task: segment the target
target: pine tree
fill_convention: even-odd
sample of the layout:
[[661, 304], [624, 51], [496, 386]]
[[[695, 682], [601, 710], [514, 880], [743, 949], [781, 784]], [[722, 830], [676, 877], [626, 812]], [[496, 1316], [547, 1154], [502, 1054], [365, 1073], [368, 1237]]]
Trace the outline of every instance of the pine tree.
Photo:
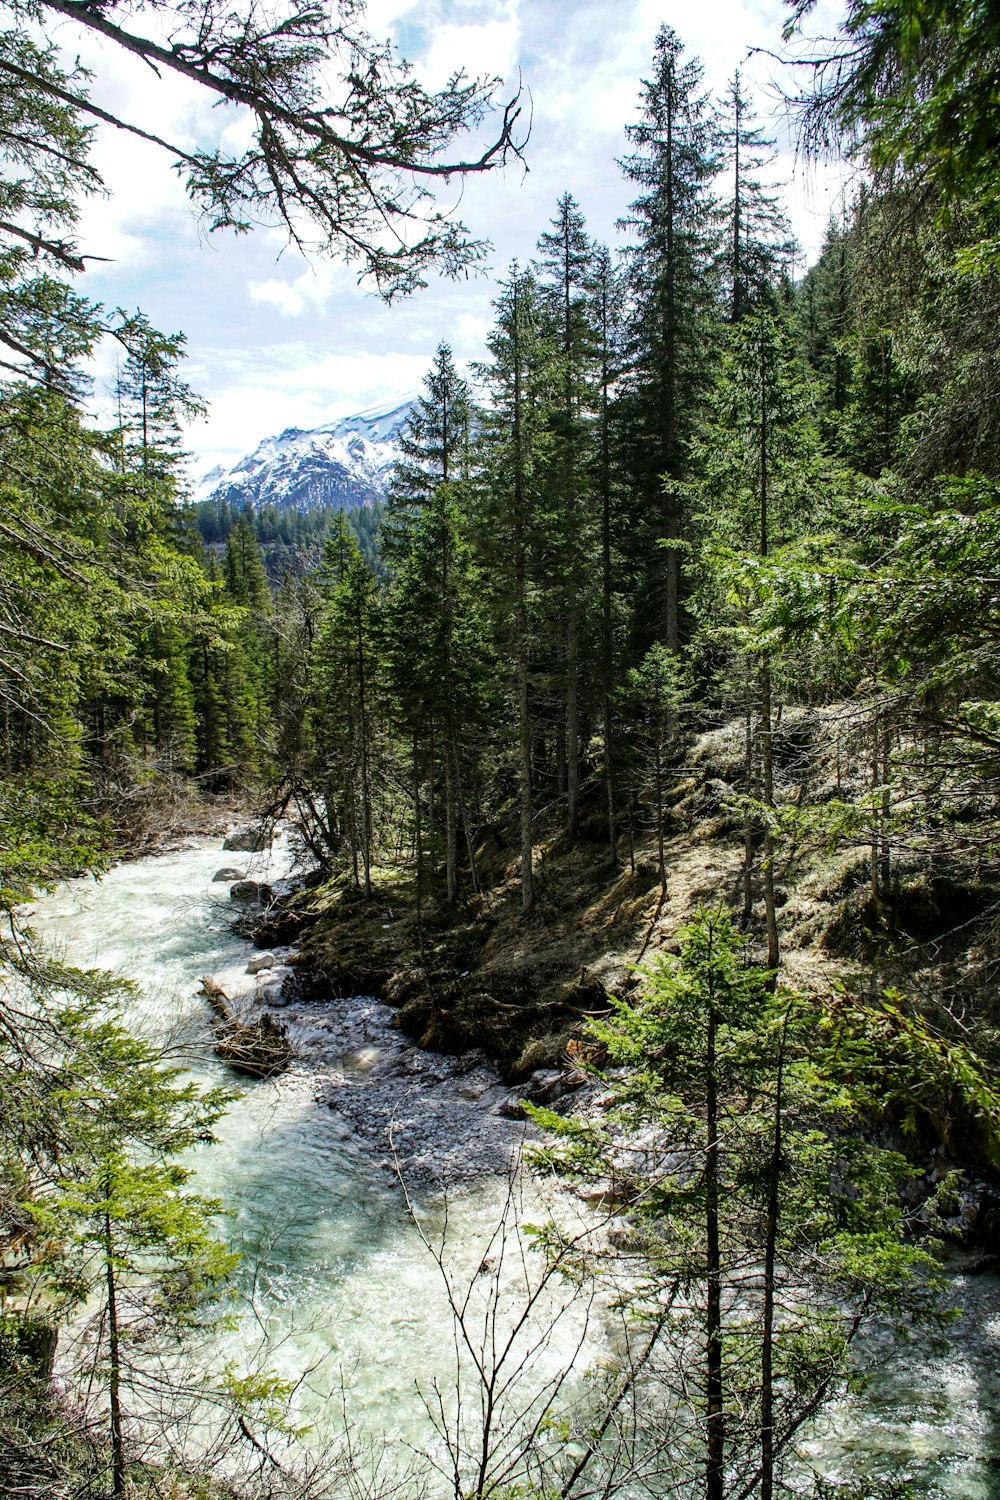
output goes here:
[[126, 352], [125, 362], [118, 370], [114, 393], [117, 409], [122, 468], [137, 470], [144, 480], [177, 481], [183, 423], [205, 414], [206, 407], [178, 374], [186, 342], [184, 334], [164, 335], [154, 328], [142, 313], [127, 315], [120, 309], [114, 334]]
[[737, 70], [723, 95], [717, 128], [721, 169], [728, 180], [728, 192], [718, 203], [723, 245], [723, 284], [730, 321], [737, 322], [776, 286], [791, 264], [795, 247], [788, 222], [776, 192], [768, 189], [760, 175], [772, 164], [774, 142], [763, 135]]
[[388, 516], [390, 543], [392, 517], [406, 507], [418, 507], [429, 499], [438, 481], [459, 480], [465, 463], [472, 419], [472, 405], [468, 382], [458, 374], [450, 344], [442, 341], [437, 347], [431, 369], [424, 379], [424, 389], [415, 402], [399, 439], [400, 458], [392, 475]]
[[853, 280], [855, 264], [855, 238], [849, 223], [832, 220], [828, 227], [819, 258], [803, 278], [799, 293], [800, 318], [806, 358], [823, 387], [825, 410], [840, 413], [846, 408], [850, 395], [850, 365], [849, 340], [854, 318]]
[[[648, 1407], [637, 1391], [633, 1439], [641, 1450], [669, 1399], [674, 1420], [668, 1452], [656, 1448], [659, 1487], [712, 1500], [779, 1492], [793, 1454], [795, 1435], [847, 1379], [869, 1320], [888, 1319], [903, 1337], [908, 1326], [943, 1323], [933, 1260], [908, 1237], [898, 1192], [903, 1160], [835, 1124], [863, 1112], [891, 1073], [891, 1047], [930, 1059], [934, 1044], [890, 1003], [881, 1014], [858, 1002], [817, 1015], [815, 998], [784, 991], [773, 995], [767, 972], [744, 963], [742, 936], [725, 908], [701, 906], [678, 934], [680, 952], [655, 962], [636, 1004], [618, 1002], [610, 1019], [592, 1024], [589, 1032], [613, 1065], [604, 1079], [613, 1097], [610, 1115], [596, 1122], [532, 1107], [530, 1112], [557, 1140], [535, 1158], [574, 1180], [614, 1187], [616, 1202], [629, 1213], [627, 1288], [642, 1327], [658, 1330], [658, 1370]], [[565, 1232], [550, 1224], [541, 1234], [551, 1253], [569, 1248]], [[986, 1079], [974, 1065], [969, 1071], [970, 1094], [978, 1093]], [[634, 1143], [623, 1164], [622, 1137]]]
[[617, 863], [615, 796], [613, 698], [615, 675], [615, 624], [616, 582], [620, 567], [620, 547], [617, 539], [620, 480], [613, 436], [612, 394], [620, 369], [624, 283], [606, 246], [599, 246], [594, 253], [590, 282], [597, 370], [596, 375], [596, 485], [599, 501], [600, 558], [600, 684], [609, 849], [613, 866]]
[[578, 204], [568, 192], [561, 197], [550, 229], [540, 236], [534, 270], [559, 354], [558, 386], [561, 392], [552, 414], [551, 484], [545, 525], [550, 536], [551, 570], [562, 576], [557, 588], [558, 630], [565, 632], [564, 688], [565, 700], [564, 729], [567, 809], [566, 824], [569, 837], [575, 839], [579, 823], [581, 651], [587, 605], [591, 594], [594, 511], [593, 425], [595, 337], [589, 288], [593, 251]]
[[775, 548], [795, 539], [835, 514], [839, 489], [834, 466], [826, 457], [818, 426], [815, 398], [782, 308], [762, 305], [732, 328], [710, 423], [699, 449], [704, 525], [710, 550], [728, 552], [731, 564], [718, 555], [707, 562], [708, 591], [698, 606], [711, 631], [741, 642], [737, 652], [744, 725], [744, 921], [749, 924], [752, 906], [751, 875], [757, 843], [763, 844], [762, 874], [769, 969], [776, 970], [779, 954], [774, 875], [775, 844], [773, 828], [774, 782], [772, 747], [774, 716], [772, 663], [767, 634], [756, 629], [761, 605], [755, 590], [756, 570]]
[[671, 762], [677, 759], [681, 729], [681, 716], [691, 697], [690, 673], [682, 657], [657, 643], [646, 654], [639, 665], [627, 674], [620, 696], [633, 741], [631, 776], [634, 792], [652, 808], [661, 896], [667, 895], [667, 873], [665, 851], [667, 794]]
[[551, 444], [551, 410], [559, 395], [559, 370], [535, 279], [514, 263], [494, 305], [498, 319], [487, 341], [492, 360], [481, 368], [492, 401], [483, 414], [481, 439], [478, 447], [477, 546], [482, 557], [500, 649], [510, 666], [515, 711], [520, 819], [521, 904], [525, 913], [534, 906], [534, 796], [532, 754], [535, 719], [532, 686], [532, 657], [535, 646], [535, 615], [548, 578], [539, 561], [539, 521], [544, 503]]
[[673, 29], [663, 25], [656, 38], [652, 76], [643, 82], [641, 119], [625, 128], [633, 151], [620, 162], [627, 179], [641, 189], [622, 224], [635, 241], [626, 253], [631, 295], [625, 350], [623, 414], [626, 422], [626, 456], [638, 512], [635, 533], [652, 574], [641, 591], [653, 612], [645, 611], [639, 627], [643, 638], [660, 637], [669, 650], [677, 651], [681, 636], [681, 561], [678, 546], [687, 533], [680, 484], [686, 470], [687, 452], [710, 373], [718, 312], [714, 270], [717, 255], [710, 185], [717, 169], [708, 102], [701, 88], [701, 64], [683, 59], [683, 46]]
[[395, 471], [382, 531], [382, 553], [392, 572], [385, 622], [387, 661], [403, 730], [411, 747], [418, 904], [422, 895], [424, 822], [421, 809], [422, 785], [429, 784], [429, 812], [438, 805], [435, 784], [443, 784], [446, 900], [452, 906], [458, 898], [458, 833], [464, 832], [473, 890], [479, 890], [469, 794], [481, 723], [478, 605], [462, 523], [472, 412], [468, 383], [457, 374], [449, 345], [441, 343], [401, 441], [402, 458]]
[[355, 885], [368, 897], [373, 895], [372, 870], [375, 834], [374, 805], [375, 752], [380, 728], [381, 676], [378, 636], [381, 620], [381, 604], [373, 575], [361, 556], [355, 537], [341, 511], [336, 528], [326, 540], [320, 581], [322, 608], [311, 656], [311, 727], [317, 777], [326, 806], [327, 844], [331, 857], [346, 843]]
[[[138, 1406], [155, 1396], [184, 1401], [180, 1391], [171, 1391], [171, 1361], [150, 1362], [149, 1344], [181, 1343], [186, 1331], [222, 1320], [216, 1303], [239, 1260], [218, 1240], [213, 1222], [221, 1206], [186, 1189], [193, 1170], [180, 1164], [180, 1155], [208, 1139], [230, 1096], [223, 1089], [203, 1091], [177, 1068], [166, 1067], [149, 1043], [130, 1037], [116, 1023], [66, 1010], [61, 1028], [67, 1049], [49, 1081], [50, 1106], [59, 1109], [61, 1145], [49, 1180], [19, 1204], [41, 1249], [33, 1267], [50, 1310], [68, 1315], [86, 1305], [96, 1341], [92, 1356], [105, 1383], [113, 1496], [128, 1494], [130, 1465], [126, 1401], [130, 1389]], [[87, 1389], [95, 1374], [94, 1369], [80, 1381]]]

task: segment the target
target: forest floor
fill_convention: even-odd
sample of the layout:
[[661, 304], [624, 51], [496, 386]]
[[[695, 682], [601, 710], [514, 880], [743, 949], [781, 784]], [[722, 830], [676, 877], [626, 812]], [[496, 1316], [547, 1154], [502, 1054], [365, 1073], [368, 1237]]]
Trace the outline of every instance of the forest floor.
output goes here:
[[[742, 725], [732, 723], [701, 736], [672, 770], [665, 849], [666, 889], [662, 890], [654, 837], [649, 829], [620, 841], [614, 867], [603, 831], [603, 788], [596, 776], [585, 793], [580, 837], [570, 842], [553, 815], [539, 817], [536, 832], [534, 910], [521, 911], [516, 817], [492, 825], [476, 850], [484, 893], [465, 896], [452, 910], [424, 895], [419, 907], [412, 870], [384, 867], [374, 871], [375, 896], [368, 901], [343, 878], [309, 883], [250, 919], [259, 947], [295, 946], [279, 1000], [286, 1018], [332, 1017], [338, 1005], [380, 1002], [363, 1024], [377, 1020], [389, 1074], [403, 1067], [383, 1035], [388, 1027], [411, 1037], [425, 1053], [487, 1070], [495, 1064], [501, 1077], [482, 1095], [492, 1116], [524, 1096], [575, 1109], [587, 1059], [586, 1022], [639, 991], [644, 969], [678, 947], [680, 932], [699, 904], [720, 901], [739, 911], [743, 893]], [[899, 855], [891, 882], [876, 897], [871, 889], [871, 849], [816, 839], [780, 846], [775, 865], [783, 983], [823, 1000], [836, 985], [874, 998], [890, 985], [907, 994], [944, 1034], [975, 1041], [982, 1055], [999, 1063], [1000, 891], [970, 871], [938, 869], [924, 857]], [[960, 1240], [985, 1203], [998, 1205], [988, 1245], [1000, 1249], [1000, 1185], [995, 1162], [976, 1151], [974, 1123], [957, 1114], [939, 1131], [930, 1120], [906, 1137], [901, 1122], [880, 1118], [869, 1126], [914, 1163], [913, 1200], [919, 1204], [946, 1171], [964, 1170], [967, 1185], [954, 1226]], [[778, 795], [784, 802], [857, 795], [863, 770], [831, 744], [823, 723], [787, 713], [775, 745]], [[760, 851], [756, 854], [747, 957], [764, 962]], [[441, 1144], [432, 1134], [421, 1149], [429, 1161]], [[354, 1100], [375, 1094], [348, 1090]]]
[[[534, 910], [521, 912], [515, 818], [497, 822], [481, 840], [477, 855], [484, 891], [448, 909], [439, 900], [417, 903], [412, 872], [386, 868], [374, 872], [375, 898], [367, 901], [341, 879], [301, 891], [259, 921], [255, 937], [264, 946], [294, 940], [299, 953], [290, 992], [299, 999], [365, 994], [397, 1007], [399, 1026], [427, 1049], [455, 1053], [478, 1047], [496, 1059], [506, 1079], [515, 1084], [539, 1069], [570, 1065], [587, 1019], [637, 990], [643, 967], [677, 946], [679, 930], [700, 904], [722, 901], [738, 910], [742, 901], [743, 827], [738, 805], [743, 785], [741, 724], [731, 724], [702, 735], [672, 772], [665, 848], [666, 890], [662, 892], [652, 831], [619, 840], [617, 869], [612, 863], [601, 816], [603, 788], [597, 776], [585, 791], [580, 837], [571, 843], [554, 819], [539, 818], [536, 834]], [[1000, 1065], [1000, 944], [997, 939], [1000, 890], [969, 872], [937, 870], [918, 858], [898, 861], [892, 885], [877, 898], [871, 891], [869, 849], [861, 844], [832, 848], [819, 839], [779, 849], [775, 867], [783, 983], [822, 995], [839, 983], [863, 993], [893, 985], [912, 995], [942, 1028], [964, 1034], [971, 1028]], [[819, 800], [852, 792], [849, 764], [820, 721], [788, 713], [774, 738], [778, 798]], [[759, 851], [747, 956], [764, 961]]]
[[179, 775], [155, 773], [143, 778], [133, 778], [126, 789], [117, 786], [110, 801], [112, 809], [111, 820], [117, 860], [129, 860], [175, 852], [197, 838], [227, 833], [236, 824], [245, 824], [254, 817], [254, 804], [250, 793], [240, 790], [211, 791], [201, 782]]

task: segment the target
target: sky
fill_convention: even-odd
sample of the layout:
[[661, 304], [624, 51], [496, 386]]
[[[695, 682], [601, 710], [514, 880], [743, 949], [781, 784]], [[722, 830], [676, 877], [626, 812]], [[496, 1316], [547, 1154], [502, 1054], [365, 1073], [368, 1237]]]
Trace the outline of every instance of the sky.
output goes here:
[[[564, 191], [574, 194], [596, 239], [617, 243], [615, 222], [631, 196], [614, 159], [626, 150], [625, 124], [637, 117], [638, 93], [660, 23], [669, 22], [705, 68], [705, 86], [718, 92], [738, 66], [755, 92], [760, 116], [779, 146], [774, 176], [784, 182], [789, 215], [802, 248], [801, 271], [816, 255], [831, 213], [842, 203], [846, 177], [839, 165], [806, 165], [796, 159], [792, 130], [779, 96], [780, 66], [751, 48], [778, 49], [785, 8], [781, 0], [705, 0], [694, 6], [672, 0], [368, 0], [367, 28], [376, 37], [392, 37], [426, 85], [441, 85], [454, 70], [503, 76], [508, 95], [521, 79], [530, 96], [531, 123], [526, 172], [519, 164], [442, 189], [442, 204], [456, 206], [472, 233], [493, 243], [485, 275], [453, 283], [438, 279], [403, 302], [387, 306], [357, 283], [355, 271], [333, 260], [307, 264], [278, 230], [266, 228], [247, 236], [205, 233], [166, 154], [146, 143], [102, 126], [93, 153], [109, 192], [85, 203], [79, 237], [85, 251], [108, 259], [92, 263], [82, 290], [110, 307], [141, 308], [159, 329], [187, 335], [187, 379], [208, 403], [208, 416], [186, 431], [196, 476], [215, 465], [230, 466], [267, 436], [291, 426], [308, 428], [375, 406], [387, 407], [417, 391], [438, 342], [447, 338], [460, 362], [482, 357], [496, 282], [514, 256], [526, 261]], [[103, 105], [182, 145], [210, 140], [239, 146], [246, 123], [235, 110], [219, 110], [183, 79], [157, 79], [148, 67], [66, 21], [55, 38], [93, 71], [92, 93]], [[835, 0], [821, 0], [810, 24], [817, 30], [833, 29], [840, 9]]]

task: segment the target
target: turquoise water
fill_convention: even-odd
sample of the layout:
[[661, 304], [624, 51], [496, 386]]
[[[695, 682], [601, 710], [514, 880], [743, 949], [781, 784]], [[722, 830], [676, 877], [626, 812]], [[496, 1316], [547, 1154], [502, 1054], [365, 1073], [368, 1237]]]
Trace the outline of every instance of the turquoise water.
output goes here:
[[[233, 1212], [224, 1232], [245, 1252], [243, 1317], [225, 1352], [248, 1362], [264, 1352], [268, 1366], [301, 1384], [296, 1401], [305, 1420], [321, 1423], [347, 1391], [352, 1422], [396, 1448], [429, 1448], [435, 1440], [424, 1403], [436, 1380], [445, 1390], [455, 1371], [450, 1319], [442, 1279], [397, 1191], [315, 1096], [318, 1079], [302, 1066], [274, 1082], [242, 1082], [240, 1096], [220, 1126], [220, 1142], [198, 1155], [199, 1187], [222, 1198]], [[76, 964], [106, 967], [138, 980], [142, 988], [130, 1022], [184, 1048], [194, 1070], [207, 1079], [234, 1081], [211, 1056], [200, 976], [213, 973], [229, 988], [253, 984], [243, 973], [252, 946], [228, 930], [227, 884], [212, 884], [216, 869], [230, 863], [266, 875], [261, 857], [224, 854], [218, 842], [203, 841], [193, 848], [116, 867], [100, 881], [76, 880], [35, 905], [34, 925]], [[877, 1491], [881, 1478], [910, 1476], [922, 1494], [938, 1490], [959, 1500], [1000, 1498], [1000, 1282], [991, 1275], [956, 1280], [956, 1296], [965, 1313], [947, 1357], [909, 1349], [861, 1397], [833, 1407], [803, 1447], [805, 1457], [835, 1480], [861, 1471]], [[451, 1197], [448, 1207], [450, 1263], [456, 1284], [474, 1278], [503, 1205], [506, 1184], [490, 1179]], [[583, 1312], [578, 1307], [562, 1315], [532, 1355], [535, 1379], [548, 1379], [581, 1343]], [[442, 1226], [442, 1204], [431, 1199], [417, 1206], [423, 1228], [433, 1235]], [[291, 861], [285, 847], [277, 845], [271, 874], [283, 874]], [[518, 1305], [518, 1271], [502, 1292], [510, 1311]]]

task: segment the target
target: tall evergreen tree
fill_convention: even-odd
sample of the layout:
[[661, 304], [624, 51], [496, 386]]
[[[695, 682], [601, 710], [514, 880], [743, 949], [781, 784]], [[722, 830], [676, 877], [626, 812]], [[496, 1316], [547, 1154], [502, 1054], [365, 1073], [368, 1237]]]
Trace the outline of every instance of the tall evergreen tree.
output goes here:
[[721, 169], [728, 184], [718, 206], [722, 232], [723, 286], [731, 321], [736, 322], [774, 287], [790, 266], [795, 248], [787, 218], [775, 190], [768, 188], [761, 175], [773, 162], [774, 141], [766, 137], [756, 122], [754, 111], [738, 69], [723, 94], [717, 125]]
[[615, 652], [615, 614], [621, 547], [617, 536], [621, 485], [613, 434], [613, 391], [620, 372], [623, 299], [623, 280], [606, 245], [595, 250], [590, 281], [596, 357], [596, 486], [599, 510], [600, 552], [600, 688], [609, 848], [613, 865], [617, 860], [615, 801], [613, 699], [616, 661]]
[[156, 330], [141, 312], [128, 315], [120, 311], [114, 335], [125, 350], [125, 361], [119, 368], [114, 388], [123, 467], [136, 468], [144, 480], [172, 480], [177, 484], [183, 424], [205, 413], [205, 406], [178, 373], [186, 342], [184, 334], [165, 335]]
[[684, 59], [682, 43], [671, 27], [662, 26], [656, 38], [652, 75], [643, 82], [640, 119], [625, 128], [632, 150], [620, 163], [627, 179], [640, 189], [622, 223], [634, 242], [626, 254], [631, 293], [624, 378], [628, 462], [638, 510], [636, 535], [651, 572], [642, 591], [653, 610], [640, 621], [641, 635], [661, 638], [670, 651], [680, 647], [681, 561], [678, 545], [687, 533], [681, 485], [686, 469], [687, 452], [711, 368], [717, 318], [715, 221], [709, 188], [718, 168], [707, 97], [702, 90], [702, 68], [697, 61]]
[[[382, 550], [392, 572], [386, 616], [387, 661], [402, 725], [411, 746], [418, 895], [422, 889], [424, 819], [421, 810], [422, 785], [429, 784], [428, 813], [443, 800], [446, 893], [449, 906], [458, 898], [458, 834], [464, 829], [473, 889], [479, 889], [469, 799], [470, 771], [478, 756], [480, 670], [477, 659], [477, 606], [462, 525], [463, 477], [467, 475], [472, 409], [468, 383], [458, 375], [449, 345], [441, 343], [401, 440], [402, 458], [395, 471], [382, 531]], [[443, 799], [435, 797], [436, 785], [443, 785]]]
[[[751, 881], [756, 850], [762, 848], [762, 879], [769, 969], [776, 970], [779, 954], [775, 883], [773, 732], [775, 712], [772, 653], [766, 632], [759, 630], [760, 601], [755, 592], [755, 569], [777, 548], [820, 526], [836, 513], [838, 488], [834, 467], [826, 458], [817, 421], [814, 393], [783, 309], [760, 306], [732, 328], [710, 422], [699, 450], [701, 495], [706, 503], [703, 520], [711, 555], [707, 564], [708, 591], [699, 604], [710, 631], [737, 641], [736, 673], [744, 720], [744, 922], [750, 922], [752, 906]], [[742, 559], [728, 566], [725, 557]]]
[[[550, 537], [551, 571], [562, 576], [556, 590], [559, 617], [555, 627], [564, 635], [564, 660], [560, 673], [564, 690], [564, 722], [556, 736], [558, 744], [565, 747], [566, 826], [570, 838], [576, 837], [579, 822], [581, 657], [586, 609], [593, 586], [594, 468], [592, 453], [595, 343], [589, 283], [593, 251], [582, 214], [571, 194], [561, 196], [550, 229], [540, 235], [535, 270], [543, 303], [551, 323], [559, 360], [558, 382], [560, 394], [552, 413], [551, 485], [545, 525]], [[562, 783], [560, 752], [559, 779]]]
[[551, 411], [560, 389], [558, 357], [534, 277], [514, 264], [501, 286], [495, 305], [497, 320], [487, 342], [491, 360], [481, 370], [491, 400], [483, 415], [479, 457], [477, 531], [501, 651], [510, 667], [516, 734], [519, 796], [521, 901], [524, 912], [533, 908], [535, 896], [533, 866], [534, 829], [533, 740], [536, 720], [532, 676], [539, 597], [548, 581], [539, 556], [539, 520], [545, 500], [551, 444]]
[[378, 641], [381, 607], [373, 574], [361, 556], [357, 541], [341, 512], [337, 527], [327, 539], [321, 576], [322, 609], [311, 657], [312, 706], [311, 725], [317, 776], [325, 805], [328, 850], [332, 857], [346, 844], [354, 882], [369, 898], [373, 894], [372, 871], [375, 837], [374, 798], [377, 771], [376, 750], [380, 727], [381, 675]]

